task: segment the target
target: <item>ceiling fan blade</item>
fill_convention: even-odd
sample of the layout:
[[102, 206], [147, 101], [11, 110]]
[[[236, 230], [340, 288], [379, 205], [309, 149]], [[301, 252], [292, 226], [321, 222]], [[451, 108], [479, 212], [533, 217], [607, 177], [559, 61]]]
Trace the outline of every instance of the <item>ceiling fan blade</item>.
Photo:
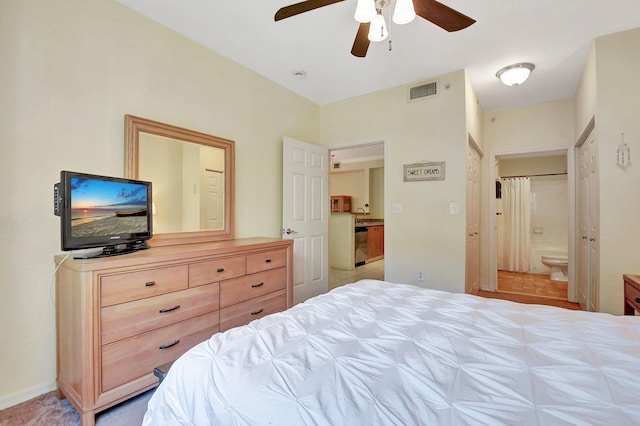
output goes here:
[[335, 3], [345, 1], [343, 0], [307, 0], [294, 4], [284, 7], [278, 10], [275, 15], [274, 20], [277, 21], [297, 15], [306, 12], [319, 8], [330, 5]]
[[442, 28], [450, 32], [458, 31], [466, 28], [476, 22], [475, 20], [435, 0], [413, 0], [415, 10], [416, 14]]
[[368, 34], [370, 26], [370, 23], [361, 23], [359, 26], [353, 45], [351, 52], [353, 56], [360, 57], [365, 57], [371, 40], [368, 39]]

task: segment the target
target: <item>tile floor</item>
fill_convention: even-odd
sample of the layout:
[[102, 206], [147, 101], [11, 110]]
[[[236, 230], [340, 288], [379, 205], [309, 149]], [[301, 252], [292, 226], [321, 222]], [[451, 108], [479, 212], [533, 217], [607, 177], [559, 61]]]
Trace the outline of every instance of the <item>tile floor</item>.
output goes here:
[[567, 293], [568, 283], [565, 281], [551, 281], [548, 275], [498, 271], [498, 286], [497, 291], [500, 292], [529, 295], [567, 301]]
[[348, 271], [332, 268], [330, 268], [329, 285], [330, 290], [342, 285], [358, 281], [366, 278], [380, 280], [384, 280], [384, 260], [382, 259], [354, 268], [355, 270]]

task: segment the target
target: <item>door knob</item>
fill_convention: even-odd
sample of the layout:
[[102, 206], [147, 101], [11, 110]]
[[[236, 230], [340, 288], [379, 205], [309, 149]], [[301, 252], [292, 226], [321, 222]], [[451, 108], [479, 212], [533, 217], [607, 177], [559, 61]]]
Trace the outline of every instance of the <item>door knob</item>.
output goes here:
[[287, 235], [296, 234], [297, 234], [297, 231], [293, 230], [289, 228], [288, 228], [284, 231]]

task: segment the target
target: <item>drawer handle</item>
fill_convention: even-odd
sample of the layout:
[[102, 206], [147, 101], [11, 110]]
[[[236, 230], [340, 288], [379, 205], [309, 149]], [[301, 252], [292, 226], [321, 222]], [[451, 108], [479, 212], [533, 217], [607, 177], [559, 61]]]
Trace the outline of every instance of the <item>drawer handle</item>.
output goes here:
[[155, 281], [150, 281], [148, 282], [147, 283], [146, 281], [145, 286], [150, 287], [156, 284]]
[[224, 272], [224, 268], [218, 268], [217, 271], [219, 273]]
[[640, 303], [640, 297], [636, 297], [635, 300], [636, 303]]
[[180, 343], [180, 339], [178, 339], [173, 342], [173, 343], [166, 345], [162, 345], [158, 348], [161, 350], [167, 349], [172, 347]]
[[261, 283], [253, 284], [250, 286], [253, 288], [257, 288], [262, 286], [263, 284], [264, 286], [264, 282], [259, 282]]
[[263, 307], [262, 309], [258, 310], [259, 311], [251, 312], [252, 317], [253, 316], [258, 315], [264, 311]]
[[271, 263], [272, 260], [269, 258], [264, 261], [267, 263]]
[[175, 305], [174, 307], [170, 308], [161, 309], [160, 308], [159, 313], [163, 313], [170, 312], [176, 310], [180, 308], [180, 305]]

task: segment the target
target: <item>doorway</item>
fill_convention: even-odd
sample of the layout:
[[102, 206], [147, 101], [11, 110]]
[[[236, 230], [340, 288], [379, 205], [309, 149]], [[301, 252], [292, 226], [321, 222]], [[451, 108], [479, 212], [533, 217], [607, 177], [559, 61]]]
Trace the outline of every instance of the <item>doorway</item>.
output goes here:
[[350, 197], [351, 210], [347, 212], [331, 212], [329, 223], [329, 289], [366, 278], [383, 280], [385, 276], [384, 272], [385, 196], [386, 179], [385, 156], [385, 145], [383, 141], [348, 146], [330, 149], [330, 168], [329, 191], [331, 196]]
[[[575, 201], [574, 152], [569, 147], [557, 149], [534, 150], [492, 154], [490, 159], [491, 183], [490, 212], [489, 250], [490, 255], [489, 290], [502, 291], [564, 299], [573, 302], [577, 301], [574, 281]], [[519, 202], [513, 191], [523, 186], [527, 189]], [[529, 210], [516, 212], [516, 217], [512, 213], [514, 208]]]

